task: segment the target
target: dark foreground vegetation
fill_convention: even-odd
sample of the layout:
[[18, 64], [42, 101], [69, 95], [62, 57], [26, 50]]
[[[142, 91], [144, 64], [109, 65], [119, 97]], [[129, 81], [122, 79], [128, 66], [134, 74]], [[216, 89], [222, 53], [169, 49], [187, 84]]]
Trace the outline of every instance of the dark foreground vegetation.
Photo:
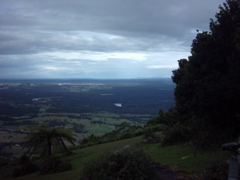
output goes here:
[[173, 80], [176, 84], [175, 95], [176, 105], [174, 109], [175, 118], [178, 123], [178, 126], [185, 127], [185, 133], [190, 133], [189, 140], [193, 137], [199, 145], [208, 147], [212, 144], [220, 144], [227, 141], [237, 139], [239, 135], [240, 123], [240, 44], [240, 12], [239, 1], [235, 0], [227, 0], [227, 2], [220, 6], [220, 12], [215, 15], [216, 19], [211, 19], [209, 32], [204, 32], [198, 33], [192, 44], [191, 55], [188, 59], [183, 59], [179, 60], [179, 68], [173, 72]]
[[[145, 125], [134, 125], [128, 122], [123, 122], [115, 125], [115, 129], [101, 135], [91, 135], [81, 139], [78, 146], [67, 147], [73, 152], [63, 155], [61, 151], [57, 151], [60, 144], [65, 149], [64, 143], [61, 139], [63, 134], [56, 131], [54, 127], [49, 127], [49, 136], [39, 135], [40, 138], [38, 142], [45, 144], [42, 152], [47, 151], [43, 157], [39, 156], [40, 153], [35, 153], [35, 157], [29, 158], [28, 152], [19, 159], [8, 163], [6, 159], [2, 172], [12, 172], [5, 176], [5, 178], [12, 176], [20, 176], [30, 173], [30, 175], [19, 177], [19, 179], [49, 179], [53, 178], [62, 179], [149, 179], [160, 178], [155, 167], [160, 163], [172, 169], [179, 169], [178, 173], [185, 179], [226, 179], [228, 167], [226, 159], [230, 157], [230, 153], [221, 150], [219, 145], [231, 141], [235, 141], [239, 138], [240, 120], [240, 31], [240, 3], [236, 0], [228, 0], [220, 8], [220, 12], [216, 14], [216, 20], [211, 20], [210, 25], [210, 31], [198, 33], [192, 44], [191, 56], [187, 59], [183, 59], [179, 60], [179, 68], [173, 71], [172, 79], [176, 86], [174, 94], [176, 102], [175, 106], [166, 111], [160, 109], [158, 115], [149, 119]], [[34, 139], [35, 134], [31, 133], [26, 136]], [[68, 133], [70, 140], [73, 140], [73, 134]], [[53, 109], [49, 111], [57, 111], [62, 108]], [[30, 143], [33, 148], [38, 146]], [[39, 174], [51, 174], [39, 176]], [[33, 173], [38, 170], [40, 173]], [[22, 174], [19, 172], [27, 172]], [[72, 170], [64, 172], [66, 170]]]

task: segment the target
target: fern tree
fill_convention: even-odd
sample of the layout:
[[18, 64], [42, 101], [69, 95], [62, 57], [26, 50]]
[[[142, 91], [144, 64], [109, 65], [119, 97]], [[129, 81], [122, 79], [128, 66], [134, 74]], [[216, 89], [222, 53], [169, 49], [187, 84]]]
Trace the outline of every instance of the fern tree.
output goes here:
[[34, 126], [30, 128], [30, 134], [26, 137], [27, 141], [24, 147], [24, 148], [28, 148], [27, 152], [31, 155], [35, 152], [40, 151], [42, 156], [43, 155], [51, 156], [53, 152], [59, 150], [57, 151], [62, 150], [67, 153], [70, 153], [65, 143], [65, 142], [69, 142], [71, 144], [75, 146], [74, 142], [76, 139], [74, 138], [75, 134], [73, 133], [72, 129], [67, 129], [63, 127], [52, 128], [47, 125], [48, 124], [44, 124], [39, 126]]

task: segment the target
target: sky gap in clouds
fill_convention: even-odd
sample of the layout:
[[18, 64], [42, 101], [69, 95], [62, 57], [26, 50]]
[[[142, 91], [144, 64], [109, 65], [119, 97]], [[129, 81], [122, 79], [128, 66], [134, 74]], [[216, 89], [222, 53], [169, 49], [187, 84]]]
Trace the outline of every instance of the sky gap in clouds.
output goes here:
[[188, 57], [190, 53], [191, 44], [196, 35], [196, 29], [203, 30], [208, 30], [210, 18], [214, 18], [215, 14], [219, 11], [217, 7], [226, 1], [222, 0], [204, 0], [200, 1], [194, 0], [170, 0], [166, 1], [158, 0], [55, 0], [46, 0], [42, 1], [34, 0], [0, 0], [0, 78], [128, 78], [151, 77], [170, 77], [172, 70], [177, 68], [177, 60]]

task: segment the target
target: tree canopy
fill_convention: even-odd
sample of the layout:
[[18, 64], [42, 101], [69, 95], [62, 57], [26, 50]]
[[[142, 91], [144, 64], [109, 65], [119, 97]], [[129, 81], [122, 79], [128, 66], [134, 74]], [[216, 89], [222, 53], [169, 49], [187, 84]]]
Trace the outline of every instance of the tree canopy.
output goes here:
[[240, 2], [236, 0], [228, 0], [221, 6], [219, 6], [220, 12], [216, 13], [215, 19], [210, 19], [210, 31], [199, 32], [196, 37], [192, 42], [191, 55], [188, 59], [183, 59], [179, 60], [179, 68], [173, 71], [172, 81], [177, 84], [175, 91], [176, 108], [178, 115], [178, 119], [181, 124], [191, 127], [194, 133], [199, 136], [200, 134], [204, 136], [210, 134], [215, 137], [215, 140], [224, 141], [224, 139], [236, 138], [239, 136], [240, 120], [240, 42]]
[[43, 124], [39, 126], [34, 126], [30, 128], [30, 132], [32, 132], [26, 137], [27, 141], [24, 147], [28, 149], [27, 153], [30, 153], [30, 155], [36, 151], [40, 151], [42, 155], [52, 156], [53, 151], [57, 151], [62, 150], [68, 153], [70, 152], [67, 148], [64, 141], [66, 141], [75, 146], [74, 141], [75, 141], [74, 134], [72, 130], [73, 129], [67, 129], [63, 127], [51, 128], [50, 126], [49, 128], [47, 124]]

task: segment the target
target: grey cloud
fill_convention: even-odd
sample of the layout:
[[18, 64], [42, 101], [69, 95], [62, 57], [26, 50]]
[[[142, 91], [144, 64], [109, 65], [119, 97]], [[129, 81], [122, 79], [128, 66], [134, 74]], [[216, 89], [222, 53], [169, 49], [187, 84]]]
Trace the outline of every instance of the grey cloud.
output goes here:
[[162, 35], [174, 38], [184, 42], [186, 40], [182, 38], [187, 35], [192, 28], [207, 30], [209, 18], [214, 16], [213, 12], [217, 11], [216, 4], [221, 4], [223, 0], [204, 1], [190, 0], [185, 0], [181, 1], [177, 0], [164, 1], [156, 0], [147, 0], [149, 1], [139, 0], [122, 1], [118, 0], [102, 0], [100, 3], [99, 0], [83, 0], [79, 1], [75, 0], [68, 1], [64, 0], [52, 1], [23, 0], [19, 1], [4, 1], [3, 7], [7, 6], [6, 12], [2, 12], [0, 15], [0, 22], [3, 27], [8, 27], [23, 28], [27, 30], [45, 30], [54, 31], [69, 30], [81, 30], [110, 33], [125, 36], [131, 36], [155, 38]]
[[79, 32], [75, 32], [67, 33], [63, 32], [61, 33], [55, 32], [33, 31], [0, 31], [0, 50], [1, 54], [33, 54], [42, 52], [63, 51], [82, 51], [86, 50], [91, 51], [114, 52], [115, 51], [160, 51], [163, 49], [171, 48], [172, 49], [178, 49], [173, 47], [179, 44], [174, 39], [170, 39], [165, 37], [160, 37], [157, 39], [152, 39], [150, 42], [149, 39], [141, 38], [114, 36], [113, 37], [100, 35], [90, 34], [88, 36], [79, 34]]
[[[49, 1], [24, 0], [20, 1], [10, 1], [9, 6], [13, 6], [10, 13], [3, 18], [7, 19], [9, 16], [9, 20], [1, 23], [5, 25], [17, 26], [26, 25], [32, 28], [39, 28], [47, 30], [73, 30], [106, 31], [111, 33], [138, 34], [143, 34], [170, 35], [174, 36], [182, 34], [193, 23], [196, 27], [206, 22], [204, 17], [209, 17], [209, 11], [204, 12], [207, 4], [207, 9], [218, 9], [214, 6], [211, 6], [211, 3], [216, 5], [216, 1], [206, 1], [186, 0], [182, 1], [174, 0], [167, 1], [151, 0], [147, 1], [139, 0], [122, 1], [116, 0], [102, 0], [100, 3], [99, 0], [65, 1], [67, 0]], [[22, 8], [21, 12], [13, 10]], [[217, 2], [223, 2], [221, 0]]]
[[[222, 4], [226, 0], [180, 0], [146, 0], [47, 0], [43, 1], [35, 0], [0, 0], [0, 69], [1, 67], [0, 77], [15, 76], [19, 76], [26, 77], [30, 74], [35, 77], [61, 77], [65, 75], [81, 77], [105, 77], [112, 73], [112, 77], [131, 77], [144, 74], [147, 76], [157, 76], [163, 74], [171, 74], [171, 70], [161, 68], [161, 70], [152, 68], [153, 67], [168, 67], [168, 65], [176, 64], [178, 59], [181, 55], [186, 58], [186, 52], [189, 52], [192, 40], [196, 35], [195, 29], [204, 30], [208, 30], [209, 19], [213, 18], [218, 9], [218, 5]], [[106, 53], [133, 53], [146, 54], [146, 60], [142, 61], [132, 58], [118, 58], [107, 57]], [[60, 57], [60, 53], [66, 53], [65, 55]], [[76, 58], [72, 54], [79, 54]], [[71, 57], [66, 57], [68, 52]], [[93, 55], [95, 59], [91, 59]]]

